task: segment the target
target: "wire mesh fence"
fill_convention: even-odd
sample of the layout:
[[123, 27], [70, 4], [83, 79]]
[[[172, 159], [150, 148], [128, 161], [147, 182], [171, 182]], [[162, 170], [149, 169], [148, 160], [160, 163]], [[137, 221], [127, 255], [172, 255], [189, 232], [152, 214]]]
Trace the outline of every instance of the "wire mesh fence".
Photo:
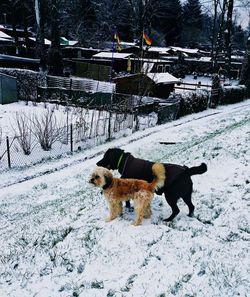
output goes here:
[[[136, 130], [142, 130], [156, 125], [158, 116], [154, 113], [142, 116], [131, 113], [117, 113], [105, 110], [94, 110], [78, 108], [74, 117], [74, 121], [70, 124], [59, 127], [55, 121], [51, 119], [48, 111], [45, 118], [30, 118], [28, 123], [27, 119], [18, 116], [16, 119], [19, 124], [18, 129], [16, 129], [16, 135], [0, 136], [0, 171], [6, 170], [10, 168], [15, 168], [29, 166], [33, 164], [45, 163], [49, 160], [58, 159], [65, 155], [81, 150], [87, 149], [112, 139], [131, 134]], [[33, 124], [33, 127], [28, 126]]]

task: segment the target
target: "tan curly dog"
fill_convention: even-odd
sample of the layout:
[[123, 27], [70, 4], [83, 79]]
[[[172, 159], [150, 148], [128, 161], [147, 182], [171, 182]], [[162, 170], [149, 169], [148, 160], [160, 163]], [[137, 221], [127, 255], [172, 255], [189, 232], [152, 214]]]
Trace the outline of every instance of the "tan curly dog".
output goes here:
[[116, 218], [122, 214], [122, 201], [126, 201], [132, 199], [134, 200], [134, 206], [136, 214], [136, 218], [134, 224], [136, 226], [142, 223], [143, 218], [149, 218], [151, 215], [151, 209], [150, 205], [155, 189], [163, 186], [166, 178], [165, 175], [165, 167], [161, 164], [155, 163], [152, 168], [154, 178], [152, 182], [149, 183], [143, 180], [133, 179], [125, 179], [117, 178], [113, 177], [111, 171], [103, 167], [97, 167], [92, 174], [90, 178], [89, 182], [95, 186], [102, 188], [105, 197], [108, 202], [109, 206], [110, 214], [106, 221], [108, 222]]

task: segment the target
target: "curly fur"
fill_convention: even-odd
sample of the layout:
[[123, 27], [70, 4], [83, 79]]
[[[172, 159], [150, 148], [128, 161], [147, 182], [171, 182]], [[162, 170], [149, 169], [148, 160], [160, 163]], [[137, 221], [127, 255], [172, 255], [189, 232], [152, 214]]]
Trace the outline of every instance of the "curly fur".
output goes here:
[[110, 214], [106, 221], [108, 222], [116, 218], [122, 214], [122, 201], [126, 201], [132, 199], [134, 200], [134, 206], [136, 214], [136, 218], [134, 224], [136, 226], [142, 223], [143, 218], [149, 218], [152, 214], [150, 204], [153, 197], [154, 192], [157, 187], [161, 187], [164, 183], [165, 179], [165, 167], [161, 164], [154, 164], [152, 169], [154, 174], [154, 180], [150, 183], [143, 180], [133, 179], [125, 179], [117, 178], [113, 177], [111, 171], [103, 167], [97, 167], [92, 174], [89, 182], [95, 186], [102, 188], [105, 197], [109, 205]]

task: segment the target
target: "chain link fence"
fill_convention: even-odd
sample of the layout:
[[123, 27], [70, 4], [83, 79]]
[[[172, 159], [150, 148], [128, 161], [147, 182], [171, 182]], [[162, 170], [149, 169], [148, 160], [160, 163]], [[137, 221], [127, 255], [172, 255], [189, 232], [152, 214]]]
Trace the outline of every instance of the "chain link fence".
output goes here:
[[60, 127], [53, 126], [51, 129], [42, 126], [39, 131], [27, 128], [28, 124], [25, 121], [25, 130], [19, 129], [15, 136], [11, 135], [5, 136], [0, 135], [0, 172], [12, 168], [16, 168], [28, 166], [45, 162], [49, 160], [58, 159], [69, 154], [95, 146], [116, 138], [130, 134], [137, 130], [141, 130], [157, 125], [157, 113], [141, 116], [130, 113], [115, 113], [104, 110], [93, 110], [79, 109], [79, 113], [75, 119], [74, 123]]

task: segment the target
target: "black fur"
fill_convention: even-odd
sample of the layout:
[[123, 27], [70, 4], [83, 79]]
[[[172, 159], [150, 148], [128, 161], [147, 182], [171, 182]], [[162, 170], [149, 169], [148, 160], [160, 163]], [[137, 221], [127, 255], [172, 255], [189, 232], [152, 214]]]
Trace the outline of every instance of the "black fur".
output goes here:
[[111, 186], [112, 182], [112, 179], [108, 176], [104, 176], [105, 180], [105, 185], [102, 187], [104, 190]]
[[[191, 175], [202, 174], [207, 171], [207, 166], [204, 162], [199, 166], [189, 168], [189, 167], [173, 164], [163, 163], [166, 171], [166, 181], [164, 187], [163, 187], [155, 192], [159, 195], [164, 193], [166, 200], [172, 209], [172, 215], [163, 221], [172, 221], [179, 212], [177, 202], [179, 198], [183, 198], [189, 209], [189, 216], [192, 216], [194, 211], [194, 206], [191, 200], [192, 190], [193, 192], [193, 184], [191, 179]], [[117, 148], [113, 148], [107, 150], [102, 159], [96, 165], [104, 167], [114, 170], [117, 169], [121, 175], [121, 178], [132, 178], [143, 179], [149, 182], [153, 180], [152, 169], [153, 162], [135, 158], [129, 153], [125, 153], [124, 150]], [[126, 206], [130, 207], [129, 201], [127, 201]]]

